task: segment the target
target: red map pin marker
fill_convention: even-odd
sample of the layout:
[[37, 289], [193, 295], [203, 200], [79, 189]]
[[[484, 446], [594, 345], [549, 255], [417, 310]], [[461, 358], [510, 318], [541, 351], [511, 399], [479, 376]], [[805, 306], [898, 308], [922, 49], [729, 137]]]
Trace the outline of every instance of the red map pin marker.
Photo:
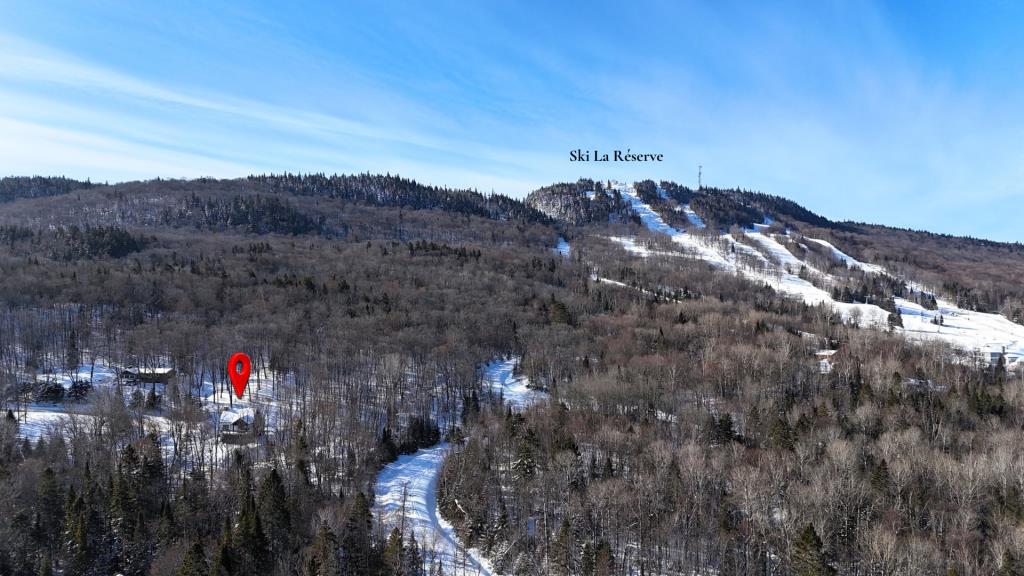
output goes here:
[[228, 362], [228, 373], [237, 397], [241, 398], [246, 388], [250, 374], [251, 362], [249, 358], [245, 353], [237, 352], [231, 356]]

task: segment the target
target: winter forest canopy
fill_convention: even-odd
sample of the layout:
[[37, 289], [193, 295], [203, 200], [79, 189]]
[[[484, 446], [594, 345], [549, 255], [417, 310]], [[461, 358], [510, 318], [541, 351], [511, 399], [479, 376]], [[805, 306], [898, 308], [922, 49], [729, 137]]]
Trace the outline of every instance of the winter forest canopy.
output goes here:
[[[626, 184], [585, 179], [538, 188], [526, 200], [424, 185], [395, 175], [282, 175], [220, 180], [157, 180], [109, 185], [58, 178], [5, 178], [0, 187], [0, 574], [400, 576], [473, 573], [578, 575], [677, 574], [1024, 574], [1024, 405], [1018, 347], [1024, 343], [1024, 247], [827, 219], [783, 198], [739, 189], [698, 188], [650, 180]], [[399, 514], [382, 518], [379, 474], [442, 445], [431, 495], [400, 494]], [[414, 514], [417, 498], [433, 503], [465, 558], [452, 560]], [[233, 398], [224, 361], [241, 349], [254, 360], [250, 388], [242, 399]], [[1002, 345], [976, 351], [970, 330]], [[498, 365], [511, 372], [496, 387], [487, 370]]]

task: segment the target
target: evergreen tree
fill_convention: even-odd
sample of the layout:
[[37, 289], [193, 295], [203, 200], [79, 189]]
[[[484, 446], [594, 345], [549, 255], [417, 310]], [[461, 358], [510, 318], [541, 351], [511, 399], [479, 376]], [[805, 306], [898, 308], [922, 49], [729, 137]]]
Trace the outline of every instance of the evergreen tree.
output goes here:
[[861, 371], [861, 366], [859, 362], [857, 362], [854, 370], [854, 374], [849, 383], [850, 396], [852, 405], [857, 406], [860, 402], [861, 393], [864, 383]]
[[291, 516], [289, 511], [287, 494], [282, 480], [275, 467], [265, 476], [260, 486], [258, 498], [258, 507], [263, 526], [270, 543], [271, 550], [276, 553], [280, 553], [288, 548], [291, 537]]
[[92, 503], [92, 497], [87, 490], [73, 499], [66, 515], [64, 531], [65, 558], [68, 562], [68, 568], [74, 572], [83, 571], [96, 562], [98, 543], [103, 540], [102, 531], [102, 526], [97, 513]]
[[363, 493], [359, 492], [353, 500], [345, 525], [345, 532], [341, 542], [345, 571], [351, 574], [369, 574], [373, 563], [373, 553], [371, 537], [371, 527], [372, 517], [367, 499]]
[[610, 544], [607, 540], [602, 539], [598, 544], [595, 551], [594, 576], [611, 576], [615, 573], [614, 562], [614, 556], [612, 552]]
[[160, 543], [164, 545], [172, 543], [177, 537], [179, 532], [176, 520], [174, 516], [173, 507], [166, 501], [161, 503], [157, 532], [157, 536]]
[[140, 441], [139, 448], [140, 461], [137, 476], [137, 489], [140, 507], [147, 517], [154, 515], [158, 512], [166, 496], [166, 473], [164, 457], [160, 444], [159, 438], [153, 434], [148, 434]]
[[518, 479], [527, 479], [532, 477], [536, 471], [537, 463], [536, 458], [539, 442], [532, 428], [527, 428], [525, 433], [517, 444], [515, 458], [512, 467]]
[[382, 558], [383, 568], [382, 573], [388, 575], [401, 576], [404, 562], [404, 545], [402, 536], [397, 527], [393, 528], [384, 547]]
[[602, 467], [601, 477], [606, 479], [614, 477], [614, 467], [612, 459], [610, 455], [607, 455], [605, 459], [603, 469]]
[[503, 498], [499, 502], [499, 512], [491, 528], [488, 532], [484, 548], [486, 553], [490, 554], [494, 547], [508, 538], [509, 520], [507, 508]]
[[300, 487], [306, 487], [311, 485], [309, 463], [309, 451], [308, 444], [305, 437], [305, 431], [304, 424], [300, 418], [296, 420], [293, 431], [294, 442], [292, 444], [290, 459], [295, 471], [298, 475], [300, 480]]
[[234, 537], [234, 541], [237, 554], [241, 562], [241, 570], [246, 573], [261, 573], [266, 570], [270, 557], [269, 544], [265, 535], [255, 501], [250, 491], [244, 500], [242, 509], [239, 515], [238, 524]]
[[378, 450], [382, 463], [389, 463], [395, 461], [399, 455], [399, 450], [393, 439], [391, 431], [389, 427], [385, 426], [382, 432], [381, 438], [378, 445]]
[[897, 327], [903, 328], [903, 322], [901, 314], [898, 309], [888, 314], [888, 324], [891, 330]]
[[111, 490], [111, 509], [115, 531], [123, 538], [128, 539], [134, 532], [134, 524], [139, 512], [139, 485], [141, 463], [134, 447], [130, 443], [122, 451], [121, 458], [115, 473]]
[[210, 569], [202, 545], [198, 540], [194, 540], [186, 553], [182, 563], [178, 571], [177, 576], [210, 576]]
[[41, 559], [39, 563], [39, 568], [37, 572], [38, 576], [53, 576], [53, 572], [52, 563], [49, 557], [44, 555]]
[[420, 548], [414, 534], [410, 534], [409, 541], [406, 547], [403, 560], [403, 576], [424, 576], [424, 563]]
[[322, 524], [308, 552], [307, 573], [311, 576], [340, 576], [341, 571], [337, 556], [338, 544], [336, 536], [326, 525]]
[[872, 487], [876, 490], [882, 493], [887, 493], [891, 483], [890, 475], [887, 463], [885, 459], [882, 459], [873, 470], [870, 479]]
[[146, 523], [140, 510], [132, 525], [133, 531], [129, 540], [125, 543], [122, 555], [121, 569], [125, 576], [143, 576], [146, 572], [149, 564], [152, 551], [152, 544], [146, 529]]
[[1001, 558], [1001, 564], [997, 573], [998, 576], [1020, 576], [1024, 572], [1019, 565], [1014, 554], [1011, 550], [1005, 550]]
[[155, 388], [155, 384], [153, 384], [147, 394], [145, 402], [145, 408], [148, 410], [155, 410], [159, 407], [160, 403], [159, 397], [156, 393]]
[[1006, 365], [1005, 354], [1000, 354], [992, 370], [993, 376], [993, 383], [997, 386], [1001, 386], [1005, 385], [1006, 377]]
[[225, 528], [210, 566], [209, 576], [242, 576], [240, 569], [240, 565], [234, 545], [233, 540], [233, 534], [229, 523]]
[[807, 524], [794, 544], [792, 559], [793, 572], [797, 576], [829, 576], [835, 573], [834, 569], [827, 563], [823, 551], [823, 544], [812, 524]]
[[65, 368], [68, 370], [75, 370], [79, 366], [81, 359], [81, 354], [78, 342], [78, 337], [76, 329], [73, 328], [69, 331], [66, 345]]
[[779, 416], [774, 420], [769, 433], [769, 439], [773, 447], [784, 450], [792, 450], [794, 447], [796, 436], [792, 428], [784, 416]]
[[43, 470], [37, 487], [36, 508], [39, 518], [40, 540], [45, 543], [46, 548], [52, 552], [59, 541], [58, 536], [62, 528], [61, 522], [64, 517], [64, 497], [58, 483], [56, 475], [52, 468], [48, 467]]
[[572, 530], [567, 518], [564, 518], [549, 551], [549, 558], [552, 567], [553, 573], [559, 576], [568, 576], [574, 569], [573, 557], [574, 558]]
[[594, 576], [595, 572], [595, 550], [593, 545], [589, 542], [585, 542], [582, 547], [579, 569], [580, 576]]

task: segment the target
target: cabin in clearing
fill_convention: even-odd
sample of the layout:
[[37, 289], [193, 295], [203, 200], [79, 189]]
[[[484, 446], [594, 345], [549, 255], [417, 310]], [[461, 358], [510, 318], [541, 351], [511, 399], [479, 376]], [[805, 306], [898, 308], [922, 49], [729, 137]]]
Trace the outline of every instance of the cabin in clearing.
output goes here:
[[127, 368], [122, 370], [120, 374], [123, 381], [127, 384], [168, 384], [175, 374], [175, 370], [172, 368], [159, 367], [161, 368]]

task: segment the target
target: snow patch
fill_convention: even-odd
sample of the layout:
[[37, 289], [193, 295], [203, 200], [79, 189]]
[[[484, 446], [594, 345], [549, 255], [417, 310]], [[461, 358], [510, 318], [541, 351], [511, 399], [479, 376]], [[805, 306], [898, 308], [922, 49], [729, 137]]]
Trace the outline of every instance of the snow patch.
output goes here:
[[564, 257], [569, 257], [571, 249], [569, 244], [565, 238], [560, 236], [554, 250], [558, 253]]

